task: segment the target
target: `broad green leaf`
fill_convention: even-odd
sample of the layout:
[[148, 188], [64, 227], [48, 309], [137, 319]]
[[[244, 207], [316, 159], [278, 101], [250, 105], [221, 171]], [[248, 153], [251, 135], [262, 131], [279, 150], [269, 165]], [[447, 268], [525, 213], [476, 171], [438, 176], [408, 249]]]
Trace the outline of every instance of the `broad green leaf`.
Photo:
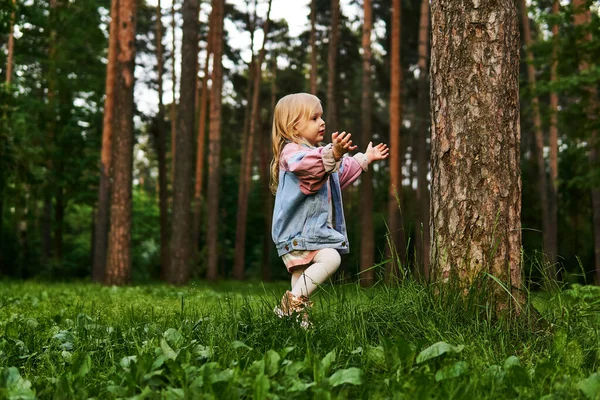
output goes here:
[[256, 376], [254, 383], [254, 399], [266, 399], [270, 388], [270, 384], [269, 379], [266, 375], [260, 374]]
[[285, 366], [285, 375], [294, 377], [298, 375], [298, 373], [304, 369], [305, 367], [305, 363], [301, 361], [295, 361]]
[[235, 349], [244, 348], [248, 350], [253, 350], [253, 348], [240, 341], [233, 341], [232, 343], [232, 347]]
[[211, 375], [211, 383], [224, 382], [230, 382], [233, 377], [234, 373], [232, 369], [227, 369], [225, 370], [220, 372], [216, 374]]
[[600, 373], [596, 372], [589, 376], [589, 377], [582, 380], [577, 383], [577, 388], [583, 392], [588, 399], [592, 400], [596, 400], [600, 399]]
[[13, 367], [8, 367], [10, 368], [1, 369], [0, 378], [0, 388], [5, 388], [10, 399], [29, 400], [36, 399], [35, 393], [31, 388], [31, 382], [22, 378], [17, 368]]
[[267, 352], [265, 356], [265, 373], [270, 377], [274, 376], [279, 370], [279, 362], [281, 358], [279, 354], [275, 351], [270, 349]]
[[581, 366], [584, 362], [584, 355], [581, 346], [575, 341], [570, 341], [567, 345], [564, 354], [564, 360], [567, 365], [577, 370], [581, 368]]
[[366, 350], [366, 354], [368, 359], [370, 360], [379, 367], [385, 367], [386, 363], [386, 360], [384, 350], [382, 346], [368, 346]]
[[130, 368], [130, 365], [132, 361], [135, 362], [137, 361], [137, 356], [133, 355], [135, 356], [129, 356], [123, 357], [120, 361], [120, 366], [125, 369]]
[[333, 363], [335, 362], [336, 358], [336, 353], [335, 349], [330, 352], [321, 360], [321, 364], [323, 369], [323, 373], [327, 374], [329, 371]]
[[355, 367], [351, 367], [351, 368], [339, 370], [334, 373], [329, 379], [329, 381], [332, 387], [335, 387], [346, 383], [356, 385], [362, 385], [362, 370]]
[[183, 389], [179, 388], [175, 388], [169, 387], [167, 390], [162, 392], [162, 399], [167, 400], [181, 400], [185, 399], [185, 393]]
[[161, 338], [160, 343], [160, 347], [165, 358], [168, 359], [175, 360], [177, 356], [177, 354], [169, 345], [164, 338]]
[[183, 337], [179, 331], [173, 328], [168, 328], [163, 334], [164, 339], [169, 343], [169, 345], [175, 348], [179, 348], [181, 345], [183, 341]]
[[435, 380], [439, 382], [440, 381], [457, 377], [463, 374], [468, 368], [468, 363], [465, 361], [459, 361], [449, 365], [448, 365], [437, 371], [435, 375]]
[[91, 368], [91, 358], [88, 353], [84, 353], [78, 352], [75, 356], [73, 361], [72, 368], [72, 372], [74, 376], [79, 377], [84, 377], [88, 373]]
[[285, 348], [279, 352], [281, 359], [285, 359], [295, 348], [296, 347], [287, 347]]
[[314, 381], [309, 383], [298, 380], [294, 380], [292, 386], [288, 388], [287, 389], [288, 392], [303, 392], [307, 390], [309, 388], [315, 385]]
[[506, 370], [510, 369], [512, 367], [521, 365], [520, 362], [519, 358], [515, 356], [509, 356], [505, 361], [503, 367]]
[[454, 346], [449, 344], [445, 342], [437, 342], [424, 350], [420, 352], [416, 359], [417, 364], [419, 364], [434, 358], [436, 358], [444, 354], [458, 354], [464, 349], [464, 345]]

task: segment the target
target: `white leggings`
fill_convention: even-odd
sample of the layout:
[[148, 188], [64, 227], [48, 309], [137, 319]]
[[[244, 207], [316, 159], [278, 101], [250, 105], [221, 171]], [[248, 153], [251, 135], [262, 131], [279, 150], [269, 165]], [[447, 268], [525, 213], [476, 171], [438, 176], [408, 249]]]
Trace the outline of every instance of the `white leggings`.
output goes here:
[[310, 296], [318, 286], [323, 283], [336, 272], [340, 265], [341, 259], [339, 252], [335, 249], [327, 248], [317, 252], [311, 264], [304, 269], [298, 269], [292, 272], [291, 286], [293, 295], [298, 295]]

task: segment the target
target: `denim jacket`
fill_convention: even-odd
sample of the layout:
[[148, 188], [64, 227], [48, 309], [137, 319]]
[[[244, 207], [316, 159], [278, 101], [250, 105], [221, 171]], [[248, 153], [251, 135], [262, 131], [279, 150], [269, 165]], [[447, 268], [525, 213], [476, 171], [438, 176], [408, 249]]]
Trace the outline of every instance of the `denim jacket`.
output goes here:
[[[358, 153], [352, 157], [347, 156], [336, 162], [333, 156], [331, 143], [324, 147], [312, 147], [303, 144], [287, 143], [280, 156], [279, 173], [279, 181], [274, 207], [272, 227], [272, 237], [280, 256], [295, 250], [318, 250], [326, 248], [334, 248], [343, 254], [349, 252], [349, 247], [343, 211], [341, 190], [353, 183], [367, 169], [368, 163], [364, 154]], [[328, 226], [329, 208], [329, 194], [331, 198], [333, 214], [330, 227]]]

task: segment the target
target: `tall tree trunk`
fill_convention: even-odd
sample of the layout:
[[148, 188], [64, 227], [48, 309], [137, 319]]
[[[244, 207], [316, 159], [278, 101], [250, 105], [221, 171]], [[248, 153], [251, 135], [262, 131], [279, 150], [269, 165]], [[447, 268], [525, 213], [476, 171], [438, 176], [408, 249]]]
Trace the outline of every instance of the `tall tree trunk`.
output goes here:
[[135, 56], [136, 10], [136, 0], [119, 0], [117, 38], [116, 74], [114, 99], [112, 176], [113, 184], [111, 189], [110, 224], [107, 263], [104, 283], [108, 285], [122, 285], [130, 282], [131, 272], [132, 176], [133, 142], [133, 99]]
[[172, 184], [174, 184], [175, 177], [174, 174], [175, 168], [176, 146], [177, 123], [176, 98], [176, 87], [177, 83], [176, 66], [176, 17], [175, 4], [177, 0], [172, 0], [171, 14], [172, 20], [171, 24], [172, 32], [172, 100], [170, 112], [171, 126], [171, 160]]
[[317, 59], [316, 36], [316, 0], [311, 0], [311, 7], [310, 22], [311, 26], [310, 37], [310, 58], [311, 62], [310, 79], [310, 93], [317, 96]]
[[198, 46], [197, 36], [199, 4], [198, 0], [184, 0], [182, 9], [183, 23], [182, 56], [180, 88], [180, 103], [178, 115], [178, 131], [176, 137], [177, 156], [175, 160], [175, 177], [173, 189], [173, 208], [171, 254], [168, 273], [166, 277], [168, 282], [179, 285], [186, 284], [189, 280], [193, 258], [191, 213], [193, 156], [193, 144], [195, 113], [196, 73]]
[[207, 250], [208, 254], [207, 273], [207, 279], [213, 281], [217, 279], [218, 271], [218, 234], [219, 212], [220, 162], [221, 140], [221, 114], [222, 80], [223, 23], [224, 15], [224, 0], [213, 0], [213, 24], [214, 29], [213, 44], [213, 81], [210, 98], [209, 161], [207, 201], [208, 212], [207, 223]]
[[[598, 169], [598, 134], [596, 124], [598, 113], [598, 95], [596, 87], [590, 85], [585, 88], [587, 96], [587, 102], [586, 111], [590, 128], [590, 136], [588, 157], [591, 170]], [[591, 190], [592, 203], [593, 223], [594, 240], [595, 274], [596, 284], [600, 286], [600, 188], [596, 184]], [[585, 0], [573, 0], [574, 16], [574, 20], [575, 26], [589, 25], [591, 22], [591, 14], [589, 8], [587, 8]], [[590, 65], [585, 56], [580, 59], [579, 66], [579, 71], [583, 72], [589, 69]], [[587, 32], [581, 41], [590, 41], [592, 37], [590, 32]]]
[[170, 259], [169, 248], [168, 201], [167, 176], [166, 145], [165, 118], [165, 109], [163, 101], [164, 49], [162, 40], [163, 30], [161, 0], [158, 0], [158, 4], [156, 10], [156, 25], [158, 88], [159, 103], [157, 121], [157, 153], [159, 173], [159, 197], [160, 219], [160, 248], [161, 274], [162, 278], [166, 277], [169, 266]]
[[[522, 280], [521, 269], [521, 207], [519, 93], [519, 35], [517, 10], [513, 1], [503, 0], [482, 4], [464, 0], [435, 0], [431, 2], [432, 21], [431, 78], [432, 129], [432, 171], [431, 202], [432, 271], [436, 280], [446, 282], [452, 275], [465, 290], [485, 271], [508, 285], [516, 299], [521, 299]], [[509, 307], [510, 298], [495, 281], [489, 280], [499, 311]], [[473, 23], [474, 16], [486, 23]]]
[[205, 153], [207, 108], [209, 92], [208, 86], [210, 58], [212, 51], [212, 46], [214, 29], [212, 25], [213, 15], [212, 11], [209, 20], [209, 31], [207, 41], [206, 59], [203, 72], [202, 87], [200, 102], [200, 113], [198, 127], [197, 153], [195, 174], [194, 211], [193, 219], [194, 223], [193, 230], [194, 249], [198, 248], [200, 239], [203, 196], [202, 190], [203, 186]]
[[245, 246], [248, 200], [251, 181], [251, 171], [252, 165], [255, 133], [258, 123], [260, 107], [259, 105], [260, 95], [260, 84], [262, 76], [262, 66], [265, 56], [265, 47], [268, 37], [270, 26], [270, 16], [272, 0], [269, 0], [267, 15], [263, 29], [264, 35], [263, 43], [255, 67], [255, 71], [252, 95], [251, 116], [250, 120], [249, 133], [245, 146], [242, 150], [244, 155], [241, 169], [237, 211], [238, 209], [237, 220], [234, 264], [233, 275], [234, 279], [242, 280], [244, 277], [245, 255]]
[[415, 245], [417, 250], [417, 262], [426, 282], [429, 278], [429, 258], [430, 242], [429, 219], [429, 194], [427, 174], [428, 170], [427, 143], [428, 129], [430, 118], [428, 97], [429, 93], [428, 88], [428, 71], [427, 67], [428, 59], [429, 19], [429, 0], [422, 0], [421, 3], [418, 52], [419, 56], [418, 63], [419, 72], [418, 85], [417, 116], [418, 125], [417, 154], [417, 173], [418, 179], [416, 196], [418, 221], [416, 229]]
[[[253, 11], [252, 15], [248, 9], [247, 25], [247, 29], [250, 34], [250, 41], [251, 59], [248, 68], [248, 75], [246, 97], [247, 106], [245, 107], [244, 114], [244, 121], [241, 144], [241, 148], [245, 150], [247, 137], [249, 133], [251, 116], [252, 92], [255, 70], [255, 57], [254, 46], [257, 15], [257, 1], [253, 0]], [[243, 160], [245, 156], [245, 152], [242, 149], [241, 154]], [[245, 164], [242, 160], [241, 165]]]
[[327, 90], [326, 123], [328, 132], [332, 132], [338, 129], [336, 95], [336, 63], [338, 52], [340, 9], [340, 5], [339, 0], [331, 0], [331, 25], [328, 49], [328, 77]]
[[[374, 280], [374, 272], [373, 268], [374, 260], [374, 238], [373, 215], [373, 193], [372, 180], [373, 174], [371, 166], [368, 171], [364, 173], [361, 179], [361, 188], [360, 192], [361, 204], [361, 229], [360, 272], [360, 281], [362, 286], [369, 286], [373, 284]], [[372, 52], [371, 47], [372, 13], [371, 0], [364, 0], [363, 6], [364, 16], [362, 35], [362, 47], [363, 51], [362, 70], [362, 111], [361, 115], [362, 123], [362, 131], [360, 135], [360, 139], [364, 147], [370, 141], [372, 126], [371, 120], [372, 116], [371, 109], [371, 66]]]
[[402, 203], [402, 168], [403, 160], [400, 143], [400, 135], [402, 119], [401, 89], [402, 79], [402, 73], [400, 60], [401, 40], [401, 0], [392, 0], [391, 66], [390, 106], [390, 156], [389, 160], [390, 166], [390, 182], [388, 190], [388, 226], [390, 233], [388, 254], [392, 255], [392, 260], [386, 267], [386, 275], [389, 279], [393, 274], [399, 272], [401, 265], [406, 259], [406, 251], [401, 213], [399, 208]]
[[119, 0], [111, 0], [111, 20], [109, 30], [109, 38], [108, 59], [105, 86], [106, 95], [104, 105], [102, 144], [100, 166], [100, 180], [99, 185], [98, 208], [96, 215], [95, 225], [94, 260], [93, 258], [92, 279], [95, 282], [102, 282], [104, 278], [104, 274], [106, 266], [108, 231], [109, 227], [110, 193], [110, 177], [112, 150], [112, 139], [114, 104], [114, 93], [116, 70], [118, 16]]
[[539, 107], [539, 102], [536, 91], [536, 85], [535, 68], [533, 64], [533, 53], [531, 47], [532, 44], [528, 14], [525, 0], [520, 0], [520, 6], [523, 28], [527, 67], [527, 71], [529, 87], [532, 97], [532, 108], [536, 149], [536, 155], [538, 175], [538, 187], [542, 211], [542, 229], [544, 252], [550, 265], [549, 273], [551, 280], [556, 278], [555, 264], [556, 256], [556, 248], [552, 248], [550, 236], [550, 225], [548, 201], [548, 189], [545, 162], [544, 159], [544, 138]]
[[[549, 208], [549, 227], [548, 238], [550, 248], [555, 250], [555, 256], [553, 262], [556, 263], [558, 252], [558, 125], [557, 121], [558, 105], [558, 94], [553, 89], [550, 93], [550, 120], [549, 135], [550, 157], [550, 177], [548, 202]], [[558, 54], [559, 40], [558, 33], [558, 23], [553, 23], [552, 28], [553, 38], [552, 61], [550, 75], [550, 80], [551, 84], [557, 80]], [[552, 14], [557, 18], [559, 13], [559, 0], [553, 0], [552, 9]], [[554, 269], [556, 272], [557, 265]]]
[[[54, 226], [54, 241], [55, 249], [54, 256], [57, 261], [62, 262], [63, 254], [63, 237], [64, 215], [65, 204], [64, 203], [64, 190], [61, 184], [58, 184], [56, 190], [56, 194], [54, 208], [54, 215], [55, 219]], [[56, 177], [61, 180], [64, 173], [64, 164], [62, 160], [58, 160], [56, 164]]]
[[12, 72], [13, 68], [14, 46], [14, 25], [16, 21], [16, 0], [13, 0], [12, 3], [13, 10], [11, 14], [11, 17], [9, 30], [8, 45], [7, 65], [6, 70], [6, 84], [9, 85], [11, 84]]

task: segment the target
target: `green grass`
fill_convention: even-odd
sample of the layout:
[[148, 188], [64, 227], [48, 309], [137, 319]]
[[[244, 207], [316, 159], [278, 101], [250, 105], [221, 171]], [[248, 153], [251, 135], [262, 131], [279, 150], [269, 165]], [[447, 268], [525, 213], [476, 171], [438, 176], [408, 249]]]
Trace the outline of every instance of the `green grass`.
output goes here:
[[489, 318], [489, 307], [477, 297], [462, 298], [451, 294], [439, 296], [431, 288], [409, 281], [395, 288], [377, 287], [365, 290], [352, 285], [325, 286], [314, 298], [316, 304], [310, 315], [316, 328], [304, 332], [294, 321], [277, 319], [272, 311], [286, 287], [280, 284], [235, 283], [199, 284], [183, 288], [154, 285], [121, 288], [96, 286], [88, 283], [56, 284], [11, 282], [0, 284], [0, 398], [131, 399], [329, 398], [550, 399], [600, 399], [600, 287], [579, 286], [550, 294], [531, 295], [520, 319]]

